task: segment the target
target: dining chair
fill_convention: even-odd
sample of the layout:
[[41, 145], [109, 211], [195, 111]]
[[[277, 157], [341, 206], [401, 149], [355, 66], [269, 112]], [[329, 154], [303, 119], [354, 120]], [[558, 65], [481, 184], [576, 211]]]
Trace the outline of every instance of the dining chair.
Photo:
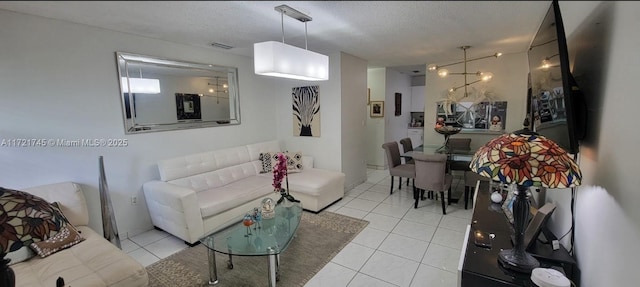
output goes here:
[[416, 153], [413, 158], [415, 162], [414, 201], [415, 199], [414, 208], [417, 208], [419, 199], [424, 199], [424, 191], [434, 191], [440, 193], [442, 209], [443, 214], [446, 214], [446, 208], [444, 192], [447, 190], [450, 198], [450, 190], [453, 178], [450, 174], [446, 174], [447, 155], [443, 154], [430, 154]]
[[[406, 153], [410, 151], [413, 151], [413, 148], [411, 138], [407, 138], [400, 139], [400, 143], [403, 147], [403, 152]], [[405, 163], [412, 163], [414, 162], [412, 158], [405, 158]]]
[[[400, 140], [400, 144], [401, 144], [403, 148], [403, 152], [406, 153], [410, 151], [413, 151], [413, 147], [411, 139], [407, 137]], [[405, 157], [405, 164], [414, 164], [414, 162], [413, 158], [407, 157]], [[407, 186], [409, 186], [409, 177], [407, 180]]]
[[465, 171], [464, 173], [465, 189], [464, 193], [465, 209], [467, 209], [469, 198], [473, 201], [473, 193], [475, 192], [475, 188], [477, 181], [485, 181], [489, 182], [491, 180], [487, 177], [485, 177], [476, 173], [472, 171]]
[[470, 145], [471, 141], [471, 138], [449, 138], [446, 145], [449, 149], [464, 150], [469, 150], [471, 149]]
[[[382, 147], [385, 151], [391, 177], [391, 181], [390, 194], [394, 193], [393, 192], [394, 176], [399, 176], [399, 189], [401, 189], [402, 183], [402, 177], [409, 179], [415, 179], [415, 165], [413, 164], [402, 164], [399, 149], [398, 143], [394, 141], [394, 142], [383, 143]], [[415, 187], [415, 180], [414, 181], [414, 189]]]

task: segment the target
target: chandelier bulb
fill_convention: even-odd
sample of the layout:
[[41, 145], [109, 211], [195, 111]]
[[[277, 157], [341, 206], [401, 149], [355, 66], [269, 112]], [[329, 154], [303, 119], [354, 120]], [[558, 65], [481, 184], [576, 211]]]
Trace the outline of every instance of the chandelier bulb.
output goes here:
[[490, 81], [493, 77], [493, 73], [489, 72], [484, 72], [482, 73], [481, 74], [481, 80], [484, 82], [486, 82]]
[[211, 88], [207, 91], [209, 91], [209, 93], [214, 93], [214, 89]]
[[501, 56], [504, 54], [500, 52], [496, 52], [498, 53], [495, 53], [495, 56], [496, 58]]
[[551, 67], [551, 63], [548, 58], [546, 58], [542, 61], [542, 65], [541, 68], [545, 70], [549, 69]]
[[455, 92], [456, 89], [452, 87], [453, 88], [451, 88], [447, 91], [451, 93], [454, 92]]
[[439, 77], [444, 78], [448, 76], [449, 72], [447, 69], [439, 69], [438, 72], [437, 71]]
[[433, 71], [432, 72], [437, 70], [438, 68], [439, 67], [435, 64], [431, 64], [427, 66], [427, 70], [429, 71]]

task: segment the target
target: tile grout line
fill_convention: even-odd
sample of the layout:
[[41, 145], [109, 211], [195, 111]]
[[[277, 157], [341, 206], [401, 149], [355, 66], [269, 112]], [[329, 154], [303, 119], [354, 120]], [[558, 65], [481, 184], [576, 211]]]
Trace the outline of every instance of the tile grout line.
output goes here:
[[[379, 250], [380, 245], [387, 239], [392, 232], [393, 229], [395, 229], [401, 220], [401, 218], [391, 229], [391, 231], [388, 231], [380, 230], [388, 233], [387, 234], [383, 240], [377, 246], [374, 250], [374, 251], [360, 267], [357, 271], [356, 275], [350, 281], [347, 285], [348, 286], [359, 273], [382, 281], [390, 284], [395, 286], [399, 286], [399, 285], [389, 282], [373, 276], [371, 276], [360, 271], [362, 270], [362, 269], [369, 261], [377, 251], [384, 252], [384, 251]], [[368, 211], [366, 215], [365, 215], [363, 219], [367, 217], [368, 215], [372, 213], [372, 211]], [[379, 202], [372, 210], [373, 210], [379, 206], [383, 202]], [[377, 184], [374, 184], [366, 190], [365, 189], [365, 193], [367, 191]], [[379, 230], [381, 229], [379, 229], [372, 227], [371, 228]], [[388, 194], [387, 198], [390, 196]], [[359, 243], [355, 243], [353, 244], [357, 244]], [[376, 214], [378, 213], [373, 213]]]

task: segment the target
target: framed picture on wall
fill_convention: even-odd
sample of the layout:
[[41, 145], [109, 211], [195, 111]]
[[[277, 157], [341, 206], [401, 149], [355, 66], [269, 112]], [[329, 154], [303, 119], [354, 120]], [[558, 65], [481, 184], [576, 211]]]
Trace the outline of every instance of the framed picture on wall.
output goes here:
[[292, 88], [293, 116], [293, 135], [297, 136], [320, 137], [320, 125], [321, 121], [320, 114], [319, 86], [305, 86], [303, 87], [296, 87]]
[[191, 94], [175, 93], [177, 114], [177, 120], [201, 120], [201, 109], [200, 96], [197, 94]]
[[371, 101], [370, 113], [370, 117], [384, 117], [384, 101]]

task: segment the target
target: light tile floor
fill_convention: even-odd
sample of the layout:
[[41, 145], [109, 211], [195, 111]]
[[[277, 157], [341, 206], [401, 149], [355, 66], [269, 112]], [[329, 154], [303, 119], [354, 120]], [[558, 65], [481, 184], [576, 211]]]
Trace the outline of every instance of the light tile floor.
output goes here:
[[[440, 202], [428, 199], [420, 202], [418, 208], [414, 210], [411, 187], [406, 188], [406, 178], [400, 191], [395, 180], [393, 195], [389, 194], [390, 177], [387, 170], [376, 170], [368, 169], [367, 174], [367, 181], [347, 192], [342, 200], [327, 209], [329, 211], [367, 220], [370, 224], [356, 237], [304, 286], [309, 287], [328, 286], [332, 287], [381, 286], [424, 287], [435, 286], [440, 287], [457, 286], [457, 267], [464, 236], [465, 229], [471, 218], [471, 210], [465, 210], [463, 201], [447, 206], [447, 215], [442, 215]], [[122, 241], [123, 250], [146, 266], [188, 247], [183, 241], [161, 231], [151, 230]], [[454, 198], [464, 190], [463, 180], [458, 176], [454, 181]]]

